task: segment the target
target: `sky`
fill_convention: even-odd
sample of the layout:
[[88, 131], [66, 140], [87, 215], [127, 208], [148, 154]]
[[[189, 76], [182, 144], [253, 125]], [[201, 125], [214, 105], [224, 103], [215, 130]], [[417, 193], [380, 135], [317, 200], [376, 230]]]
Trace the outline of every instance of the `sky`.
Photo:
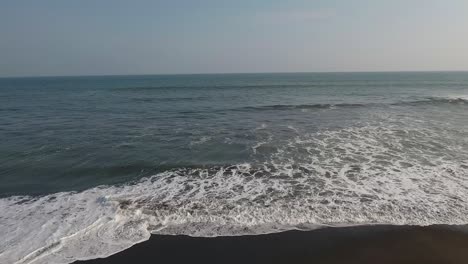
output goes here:
[[85, 75], [209, 73], [280, 72], [379, 71], [468, 71], [468, 0], [292, 0], [288, 1], [270, 0], [162, 0], [0, 0], [0, 76], [40, 76]]

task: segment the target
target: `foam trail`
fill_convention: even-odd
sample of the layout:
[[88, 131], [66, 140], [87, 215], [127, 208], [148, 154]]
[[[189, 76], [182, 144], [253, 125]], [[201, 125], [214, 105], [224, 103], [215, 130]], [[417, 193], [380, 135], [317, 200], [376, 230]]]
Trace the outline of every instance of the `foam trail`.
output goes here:
[[415, 225], [448, 224], [461, 225], [466, 224], [468, 192], [468, 149], [461, 147], [468, 143], [449, 136], [450, 131], [425, 129], [416, 122], [407, 122], [405, 129], [387, 122], [387, 128], [380, 125], [348, 128], [334, 131], [324, 131], [290, 138], [265, 162], [203, 168], [183, 168], [164, 172], [138, 182], [121, 186], [106, 186], [93, 188], [82, 192], [65, 192], [39, 197], [12, 197], [0, 199], [0, 235], [0, 263], [68, 263], [76, 260], [108, 256], [147, 239], [152, 234], [185, 234], [193, 236], [209, 236], [259, 234], [294, 229], [311, 229], [331, 225], [382, 224], [408, 224]]

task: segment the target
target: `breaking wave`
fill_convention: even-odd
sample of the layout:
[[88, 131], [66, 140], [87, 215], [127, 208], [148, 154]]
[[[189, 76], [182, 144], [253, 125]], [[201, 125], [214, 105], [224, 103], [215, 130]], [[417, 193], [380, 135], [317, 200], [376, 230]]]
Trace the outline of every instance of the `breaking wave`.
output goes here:
[[411, 101], [395, 103], [394, 105], [410, 105], [429, 104], [433, 105], [454, 104], [466, 104], [468, 103], [468, 99], [463, 97], [428, 97], [428, 98], [420, 100]]
[[458, 105], [463, 105], [468, 104], [468, 99], [459, 97], [450, 98], [446, 97], [430, 97], [416, 100], [408, 100], [390, 103], [347, 103], [325, 104], [297, 104], [299, 105], [291, 104], [268, 105], [262, 106], [251, 106], [239, 108], [234, 110], [244, 111], [257, 110], [283, 110], [306, 109], [322, 109], [345, 108], [354, 108], [374, 106], [378, 106], [391, 105], [395, 106], [402, 105], [406, 106], [411, 105], [417, 106], [430, 104], [431, 105], [445, 105], [449, 104]]
[[38, 197], [18, 196], [0, 199], [1, 221], [0, 263], [67, 263], [79, 260], [108, 256], [149, 238], [150, 234], [181, 234], [206, 237], [270, 233], [293, 229], [311, 229], [329, 226], [368, 224], [406, 224], [417, 225], [448, 224], [459, 225], [467, 223], [468, 201], [468, 150], [450, 141], [450, 137], [439, 132], [420, 128], [389, 126], [363, 126], [296, 136], [289, 140], [265, 162], [193, 168], [172, 169], [138, 181], [120, 186], [100, 186], [80, 192], [64, 192]]

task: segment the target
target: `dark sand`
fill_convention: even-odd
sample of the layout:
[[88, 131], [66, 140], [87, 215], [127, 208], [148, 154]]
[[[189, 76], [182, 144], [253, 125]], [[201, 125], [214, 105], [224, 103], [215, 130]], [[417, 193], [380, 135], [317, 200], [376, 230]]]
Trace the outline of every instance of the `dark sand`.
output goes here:
[[328, 228], [311, 231], [290, 231], [281, 233], [253, 236], [224, 237], [210, 238], [197, 238], [185, 236], [173, 236], [153, 235], [150, 240], [136, 245], [124, 251], [104, 259], [99, 259], [81, 262], [86, 264], [105, 263], [204, 263], [310, 263], [422, 263], [468, 263], [468, 233], [459, 231], [455, 228], [444, 226], [418, 227], [403, 226], [359, 226], [361, 227]]

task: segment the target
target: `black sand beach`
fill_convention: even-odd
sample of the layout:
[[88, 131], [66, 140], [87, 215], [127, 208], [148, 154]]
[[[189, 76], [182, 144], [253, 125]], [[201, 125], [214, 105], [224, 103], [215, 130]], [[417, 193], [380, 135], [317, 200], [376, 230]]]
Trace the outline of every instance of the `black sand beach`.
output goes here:
[[179, 236], [154, 235], [147, 241], [136, 245], [127, 250], [106, 258], [86, 261], [75, 263], [90, 264], [107, 263], [111, 264], [130, 263], [274, 263], [442, 263], [468, 263], [468, 232], [463, 232], [455, 227], [445, 226], [416, 227], [411, 226], [360, 226], [356, 227], [328, 228], [310, 231], [290, 231], [279, 233], [254, 236], [203, 238]]

